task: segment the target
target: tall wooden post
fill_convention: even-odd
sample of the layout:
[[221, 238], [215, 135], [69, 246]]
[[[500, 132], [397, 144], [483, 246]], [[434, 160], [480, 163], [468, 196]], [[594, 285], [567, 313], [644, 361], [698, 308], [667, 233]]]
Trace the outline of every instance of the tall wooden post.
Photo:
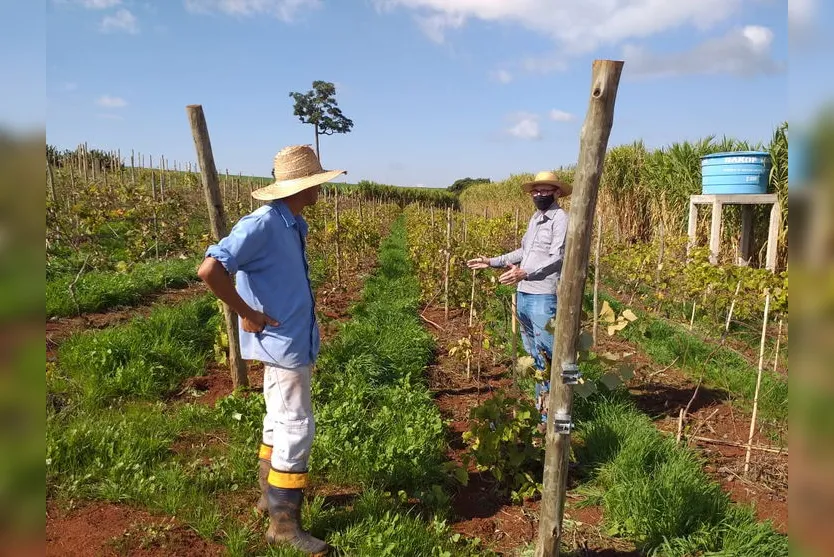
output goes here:
[[576, 380], [577, 353], [583, 294], [587, 275], [593, 220], [608, 141], [613, 121], [616, 96], [623, 65], [623, 61], [595, 60], [593, 64], [590, 101], [580, 139], [580, 149], [574, 182], [576, 186], [571, 200], [564, 262], [559, 290], [554, 340], [546, 434], [546, 449], [538, 541], [535, 553], [537, 557], [558, 556], [561, 537], [570, 448], [571, 416], [573, 400], [573, 384]]
[[[203, 110], [201, 105], [188, 105], [186, 109], [190, 124], [199, 163], [213, 237], [217, 242], [228, 234], [226, 217], [220, 194], [219, 181], [211, 147], [210, 139]], [[238, 316], [223, 302], [223, 311], [229, 342], [229, 364], [234, 388], [248, 386], [247, 366], [241, 356], [239, 341]]]

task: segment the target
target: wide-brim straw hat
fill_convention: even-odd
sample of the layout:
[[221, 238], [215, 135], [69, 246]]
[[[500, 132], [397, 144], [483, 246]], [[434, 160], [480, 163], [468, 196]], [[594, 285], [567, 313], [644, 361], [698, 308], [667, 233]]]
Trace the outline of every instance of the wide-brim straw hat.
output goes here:
[[274, 182], [252, 192], [252, 197], [259, 200], [268, 201], [289, 197], [306, 189], [329, 181], [342, 174], [346, 174], [346, 170], [324, 170], [312, 148], [306, 145], [295, 145], [286, 147], [277, 153], [274, 158]]
[[572, 185], [561, 179], [552, 171], [541, 171], [536, 174], [533, 180], [522, 184], [522, 187], [524, 191], [529, 193], [536, 185], [549, 185], [560, 188], [561, 193], [561, 197], [568, 197], [572, 192]]

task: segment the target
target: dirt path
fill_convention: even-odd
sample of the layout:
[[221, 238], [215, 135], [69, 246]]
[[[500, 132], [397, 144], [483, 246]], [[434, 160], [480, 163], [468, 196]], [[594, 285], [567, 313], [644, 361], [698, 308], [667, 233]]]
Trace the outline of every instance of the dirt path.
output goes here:
[[97, 502], [93, 502], [70, 510], [60, 509], [50, 502], [47, 506], [46, 537], [46, 556], [64, 557], [111, 556], [129, 555], [143, 557], [158, 557], [175, 555], [186, 557], [219, 556], [224, 554], [224, 548], [220, 545], [203, 539], [194, 531], [173, 518], [156, 515], [125, 505]]

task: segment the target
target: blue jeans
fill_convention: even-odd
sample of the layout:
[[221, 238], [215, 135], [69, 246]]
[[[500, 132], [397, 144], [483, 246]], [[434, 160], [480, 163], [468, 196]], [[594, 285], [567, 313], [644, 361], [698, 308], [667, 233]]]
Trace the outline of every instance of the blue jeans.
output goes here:
[[[556, 315], [557, 296], [553, 294], [531, 294], [517, 291], [517, 308], [524, 349], [534, 359], [536, 370], [545, 370], [552, 358], [553, 335], [545, 329], [548, 321]], [[550, 383], [548, 376], [544, 381], [536, 382], [535, 391], [536, 406], [542, 416], [542, 424], [547, 422], [547, 402]]]

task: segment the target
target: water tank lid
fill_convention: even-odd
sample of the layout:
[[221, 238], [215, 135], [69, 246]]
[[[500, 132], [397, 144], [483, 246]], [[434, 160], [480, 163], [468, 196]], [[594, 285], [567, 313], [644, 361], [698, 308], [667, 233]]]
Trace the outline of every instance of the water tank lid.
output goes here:
[[719, 158], [735, 156], [765, 156], [769, 157], [771, 153], [764, 151], [730, 151], [728, 152], [722, 152], [714, 153], [706, 155], [699, 157], [702, 159], [715, 158]]

